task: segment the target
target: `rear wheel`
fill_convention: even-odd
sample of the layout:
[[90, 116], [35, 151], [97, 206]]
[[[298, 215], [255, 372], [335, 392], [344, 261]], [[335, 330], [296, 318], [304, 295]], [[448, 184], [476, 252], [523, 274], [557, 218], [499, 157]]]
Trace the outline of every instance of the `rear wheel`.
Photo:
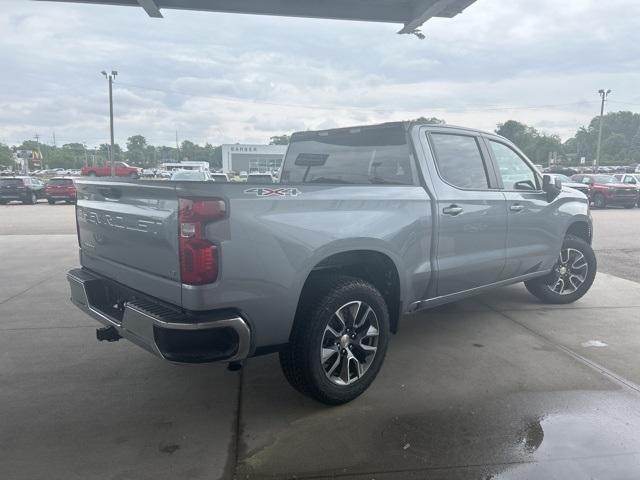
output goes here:
[[36, 204], [37, 200], [37, 197], [35, 193], [33, 192], [27, 192], [26, 194], [26, 198], [23, 202], [23, 204]]
[[47, 199], [47, 200], [50, 205], [54, 205], [56, 203], [55, 200], [51, 199]]
[[635, 203], [630, 203], [632, 204], [628, 204], [624, 205], [624, 208], [627, 209], [633, 209], [635, 207]]
[[572, 303], [582, 297], [590, 288], [595, 278], [597, 267], [597, 261], [591, 246], [584, 240], [569, 234], [564, 240], [559, 257], [551, 273], [545, 276], [524, 283], [528, 291], [545, 303], [560, 304]]
[[372, 285], [362, 279], [336, 275], [317, 278], [309, 295], [296, 318], [289, 345], [280, 352], [280, 363], [285, 376], [291, 385], [299, 391], [323, 403], [333, 405], [342, 404], [353, 400], [365, 391], [376, 377], [383, 363], [388, 343], [389, 329], [389, 316], [384, 299]]
[[594, 206], [596, 208], [606, 208], [606, 199], [602, 193], [596, 193], [593, 198]]
[[0, 200], [0, 205], [5, 205], [9, 202], [7, 200]]

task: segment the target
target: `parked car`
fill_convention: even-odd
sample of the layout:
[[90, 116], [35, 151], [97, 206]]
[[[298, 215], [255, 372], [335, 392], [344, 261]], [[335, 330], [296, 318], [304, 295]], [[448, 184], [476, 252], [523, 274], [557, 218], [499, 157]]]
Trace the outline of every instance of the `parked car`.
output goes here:
[[591, 174], [579, 174], [571, 177], [574, 182], [581, 183], [589, 186], [589, 197], [595, 208], [605, 208], [608, 206], [622, 206], [627, 209], [634, 208], [638, 200], [638, 192], [635, 187], [619, 183], [613, 175]]
[[175, 170], [172, 174], [170, 180], [175, 181], [212, 181], [210, 173], [208, 171], [198, 170]]
[[26, 176], [14, 176], [12, 177], [4, 177], [0, 178], [0, 204], [6, 204], [13, 200], [20, 201], [25, 204], [35, 204], [37, 200], [45, 197], [44, 185], [42, 181], [34, 177]]
[[635, 186], [638, 192], [638, 200], [636, 205], [640, 206], [640, 174], [628, 173], [624, 174], [617, 174], [613, 177], [620, 183], [627, 185], [631, 185]]
[[211, 173], [211, 177], [213, 181], [221, 183], [225, 183], [229, 182], [229, 179], [226, 173]]
[[274, 183], [274, 179], [270, 173], [250, 173], [247, 177], [246, 183], [251, 184], [267, 184]]
[[378, 125], [293, 134], [281, 168], [281, 183], [267, 186], [238, 183], [193, 183], [170, 189], [160, 181], [142, 185], [119, 180], [78, 179], [77, 216], [81, 267], [68, 272], [72, 303], [104, 325], [96, 334], [101, 341], [124, 338], [173, 363], [238, 362], [248, 357], [279, 351], [284, 376], [296, 389], [330, 405], [350, 401], [366, 390], [381, 369], [391, 332], [397, 332], [401, 315], [468, 297], [495, 287], [523, 281], [531, 293], [546, 303], [571, 303], [587, 293], [596, 275], [596, 260], [591, 245], [592, 226], [587, 197], [541, 174], [516, 146], [496, 134], [452, 126], [397, 122]]
[[[125, 177], [138, 178], [142, 172], [141, 168], [131, 166], [124, 162], [115, 162], [115, 175], [118, 177]], [[106, 165], [104, 166], [86, 166], [81, 169], [81, 176], [111, 176], [111, 165]]]
[[546, 173], [551, 173], [564, 175], [570, 177], [578, 173], [578, 171], [573, 168], [569, 167], [553, 166], [546, 170]]
[[46, 196], [48, 203], [52, 205], [59, 201], [64, 201], [68, 204], [74, 203], [76, 200], [76, 190], [72, 178], [64, 177], [54, 177], [47, 182], [45, 189]]

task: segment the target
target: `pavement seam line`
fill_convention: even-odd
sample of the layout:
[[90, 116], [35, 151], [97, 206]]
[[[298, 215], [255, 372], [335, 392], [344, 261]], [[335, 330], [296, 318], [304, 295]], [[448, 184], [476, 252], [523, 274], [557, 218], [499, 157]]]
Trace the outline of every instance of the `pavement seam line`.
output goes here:
[[56, 274], [49, 276], [33, 285], [30, 286], [24, 290], [4, 300], [0, 301], [0, 305], [2, 305], [20, 296], [38, 286], [45, 282], [54, 278], [60, 274]]
[[585, 357], [566, 346], [551, 339], [545, 335], [533, 329], [513, 318], [506, 313], [490, 307], [496, 313], [509, 320], [528, 332], [542, 339], [564, 353], [578, 361], [580, 363], [590, 368], [601, 375], [606, 377], [623, 388], [631, 390], [636, 393], [640, 393], [640, 386], [596, 362]]
[[237, 407], [236, 420], [234, 424], [234, 432], [235, 436], [234, 441], [233, 464], [231, 468], [232, 475], [231, 478], [236, 480], [240, 457], [240, 451], [242, 431], [241, 415], [242, 413], [243, 388], [244, 380], [244, 371], [246, 367], [246, 362], [242, 362], [242, 368], [240, 369], [239, 376], [237, 402]]

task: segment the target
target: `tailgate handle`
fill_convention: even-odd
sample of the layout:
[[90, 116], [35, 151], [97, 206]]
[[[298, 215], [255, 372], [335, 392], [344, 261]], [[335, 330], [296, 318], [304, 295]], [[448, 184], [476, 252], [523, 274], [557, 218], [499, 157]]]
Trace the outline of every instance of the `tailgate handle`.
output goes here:
[[115, 200], [120, 199], [120, 198], [122, 194], [121, 190], [118, 188], [112, 187], [108, 187], [110, 188], [98, 188], [98, 190], [104, 198], [117, 199]]

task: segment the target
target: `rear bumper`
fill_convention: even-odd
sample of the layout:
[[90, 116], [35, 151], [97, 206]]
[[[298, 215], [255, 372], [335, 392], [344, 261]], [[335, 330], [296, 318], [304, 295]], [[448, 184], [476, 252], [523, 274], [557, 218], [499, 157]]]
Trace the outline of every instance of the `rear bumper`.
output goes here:
[[75, 269], [68, 272], [67, 276], [71, 291], [71, 301], [79, 308], [105, 326], [113, 326], [121, 336], [150, 352], [162, 358], [175, 363], [206, 363], [219, 361], [230, 362], [244, 359], [249, 355], [251, 334], [248, 324], [238, 315], [228, 311], [214, 312], [186, 312], [180, 309], [144, 295], [85, 269]]

